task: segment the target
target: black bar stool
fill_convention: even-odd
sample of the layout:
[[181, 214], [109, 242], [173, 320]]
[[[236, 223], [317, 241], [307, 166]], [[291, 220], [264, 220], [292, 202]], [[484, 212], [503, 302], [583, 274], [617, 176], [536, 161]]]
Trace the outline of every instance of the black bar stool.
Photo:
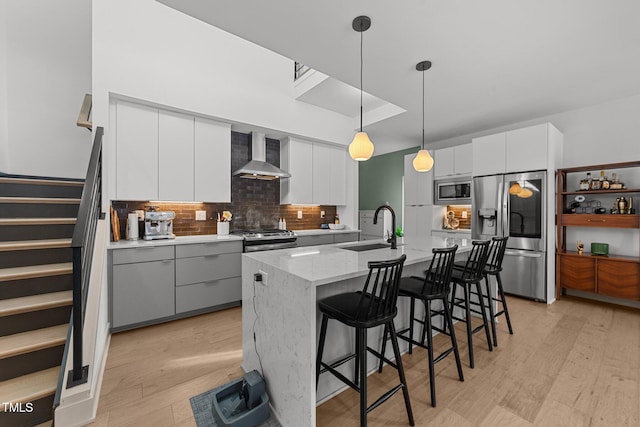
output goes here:
[[[486, 294], [483, 299], [488, 307], [491, 319], [491, 327], [493, 338], [493, 345], [497, 347], [498, 345], [496, 332], [495, 321], [499, 316], [504, 314], [510, 335], [514, 333], [513, 332], [500, 274], [502, 270], [502, 263], [504, 258], [508, 237], [494, 237], [491, 242], [488, 261], [484, 270], [484, 276], [486, 288]], [[489, 276], [495, 276], [497, 285], [496, 296], [492, 296], [490, 281]], [[496, 312], [494, 309], [494, 302], [501, 304], [502, 309]]]
[[[472, 241], [472, 249], [463, 267], [455, 266], [452, 273], [452, 280], [453, 286], [450, 303], [452, 316], [455, 320], [461, 321], [466, 323], [470, 368], [474, 368], [473, 335], [483, 329], [485, 330], [489, 351], [493, 350], [492, 342], [489, 329], [489, 322], [487, 317], [485, 305], [481, 303], [479, 313], [482, 317], [482, 324], [472, 329], [471, 318], [471, 306], [473, 303], [470, 298], [473, 285], [480, 301], [483, 301], [481, 282], [484, 277], [484, 271], [489, 252], [490, 239], [485, 241]], [[459, 307], [465, 310], [465, 318], [457, 317], [454, 312], [455, 307]], [[463, 297], [461, 298], [455, 295], [459, 285], [463, 290]]]
[[[432, 249], [433, 257], [425, 277], [412, 276], [401, 279], [399, 296], [411, 298], [409, 327], [397, 332], [399, 338], [409, 342], [409, 354], [412, 354], [413, 345], [426, 349], [428, 353], [430, 389], [432, 407], [436, 407], [435, 380], [435, 364], [453, 352], [454, 354], [460, 381], [464, 381], [461, 363], [450, 311], [448, 304], [451, 276], [455, 259], [455, 255], [458, 245], [447, 248], [436, 248]], [[444, 314], [444, 320], [450, 331], [451, 347], [447, 349], [434, 358], [432, 330], [447, 333], [433, 324], [432, 317], [440, 314]], [[416, 300], [422, 301], [425, 307], [424, 319], [420, 319], [415, 317], [415, 304]], [[420, 341], [413, 340], [414, 322], [422, 323], [422, 335]], [[442, 310], [432, 311], [432, 301], [442, 301]], [[386, 331], [382, 346], [382, 354], [384, 354], [387, 336]], [[380, 360], [379, 371], [381, 373], [383, 364]], [[428, 342], [425, 346], [425, 337]]]
[[[366, 426], [368, 412], [374, 409], [389, 398], [399, 390], [403, 392], [406, 409], [410, 425], [414, 426], [414, 421], [403, 367], [393, 320], [397, 313], [396, 305], [401, 274], [406, 255], [393, 260], [368, 262], [369, 272], [362, 291], [345, 293], [328, 297], [318, 302], [319, 308], [323, 315], [316, 364], [316, 388], [320, 373], [328, 371], [360, 394], [360, 426]], [[398, 370], [400, 383], [377, 399], [373, 404], [367, 407], [367, 351], [379, 357]], [[329, 319], [333, 319], [356, 329], [356, 352], [330, 364], [321, 362]], [[385, 324], [385, 330], [390, 331], [395, 358], [395, 363], [387, 359], [381, 354], [367, 346], [367, 329]], [[355, 380], [351, 381], [334, 368], [351, 359], [355, 359]]]

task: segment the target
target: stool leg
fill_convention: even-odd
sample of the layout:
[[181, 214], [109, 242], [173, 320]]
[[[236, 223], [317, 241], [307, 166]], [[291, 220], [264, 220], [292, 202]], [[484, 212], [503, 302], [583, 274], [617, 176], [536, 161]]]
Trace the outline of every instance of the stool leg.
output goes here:
[[[399, 375], [400, 381], [403, 387], [402, 388], [405, 404], [410, 425], [413, 426], [415, 425], [411, 407], [409, 395], [403, 366], [398, 344], [398, 340], [393, 321], [391, 321], [389, 325], [389, 329], [391, 336], [391, 342], [393, 347], [395, 359]], [[366, 353], [366, 347], [365, 350]]]
[[409, 328], [410, 336], [409, 347], [409, 351], [408, 349], [409, 354], [412, 354], [413, 340], [414, 325], [415, 313], [415, 298], [411, 296], [410, 311], [410, 323]]
[[359, 383], [360, 393], [360, 423], [361, 427], [366, 427], [367, 423], [367, 366], [366, 359], [367, 355], [366, 330], [365, 328], [356, 328], [357, 338], [357, 349], [356, 364], [359, 365], [359, 376], [360, 381], [355, 381], [357, 386]]
[[[493, 337], [493, 345], [497, 347], [498, 346], [495, 322], [495, 313], [493, 299], [491, 292], [491, 289], [489, 277], [486, 273], [484, 276], [487, 294], [487, 299], [489, 307], [489, 315], [491, 322], [491, 329]], [[484, 298], [481, 300], [484, 305]]]
[[451, 342], [453, 349], [460, 381], [464, 381], [461, 361], [454, 328], [451, 314], [447, 305], [446, 298], [443, 298], [444, 314], [445, 322], [451, 330], [450, 336]]
[[356, 353], [354, 373], [354, 382], [356, 386], [358, 386], [360, 377], [359, 376], [360, 366], [361, 360], [359, 356], [360, 347], [361, 345], [360, 341], [361, 337], [360, 331], [356, 328], [355, 335], [355, 343]]
[[496, 275], [498, 291], [499, 292], [503, 308], [509, 331], [510, 334], [513, 334], [510, 318], [507, 305], [506, 300], [503, 289], [502, 284], [500, 273], [497, 273]]
[[[425, 303], [425, 322], [426, 326], [425, 329], [428, 329], [428, 333], [426, 335], [427, 343], [429, 376], [430, 386], [430, 394], [432, 407], [436, 407], [435, 380], [434, 352], [433, 349], [432, 325], [431, 312], [431, 300], [427, 300]], [[424, 333], [423, 335], [423, 342], [424, 340]]]
[[[384, 356], [386, 349], [386, 340], [387, 342], [389, 332], [388, 331], [388, 326], [385, 324], [381, 349], [380, 355], [381, 354]], [[378, 372], [380, 373], [382, 372], [384, 360], [381, 357], [379, 361]]]
[[465, 314], [466, 318], [465, 320], [467, 332], [468, 350], [469, 354], [470, 368], [474, 369], [474, 356], [472, 338], [473, 334], [471, 324], [470, 299], [470, 289], [468, 284], [463, 285], [465, 306]]
[[323, 314], [321, 326], [321, 330], [320, 334], [318, 351], [317, 355], [316, 364], [316, 389], [317, 391], [318, 382], [321, 368], [323, 348], [324, 348], [326, 334], [328, 321], [328, 317]]
[[[489, 351], [493, 350], [491, 335], [489, 327], [489, 322], [487, 317], [486, 308], [484, 303], [480, 304], [483, 323], [483, 325], [485, 332]], [[481, 282], [479, 281], [475, 283], [475, 284], [479, 299], [479, 301], [484, 301], [484, 299], [482, 291]]]

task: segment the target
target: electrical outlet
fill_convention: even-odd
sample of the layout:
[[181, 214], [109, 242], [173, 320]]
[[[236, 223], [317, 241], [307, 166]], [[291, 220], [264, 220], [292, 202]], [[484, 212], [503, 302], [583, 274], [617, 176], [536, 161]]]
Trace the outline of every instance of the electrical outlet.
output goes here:
[[[254, 280], [259, 283], [260, 283], [265, 286], [267, 286], [268, 282], [268, 274], [265, 272], [261, 270], [259, 270], [254, 276]], [[258, 275], [260, 278], [260, 280], [258, 280]]]
[[195, 213], [196, 219], [195, 217], [196, 221], [202, 221], [206, 220], [206, 211], [202, 210], [196, 210], [196, 215]]
[[302, 211], [303, 210], [298, 210], [297, 213], [297, 219], [301, 219], [303, 218]]
[[464, 219], [467, 219], [467, 211], [464, 211], [463, 209], [461, 216], [462, 214], [462, 218]]
[[320, 212], [320, 218], [325, 218], [325, 212], [324, 210]]

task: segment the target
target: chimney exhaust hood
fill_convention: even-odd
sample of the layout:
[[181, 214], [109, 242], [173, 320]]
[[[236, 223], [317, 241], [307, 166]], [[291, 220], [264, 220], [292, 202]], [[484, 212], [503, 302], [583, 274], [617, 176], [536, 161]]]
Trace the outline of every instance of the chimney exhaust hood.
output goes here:
[[264, 133], [252, 132], [252, 160], [239, 169], [233, 172], [234, 177], [238, 175], [242, 178], [265, 180], [274, 180], [280, 178], [288, 178], [292, 176], [288, 173], [271, 164], [266, 162], [266, 138]]

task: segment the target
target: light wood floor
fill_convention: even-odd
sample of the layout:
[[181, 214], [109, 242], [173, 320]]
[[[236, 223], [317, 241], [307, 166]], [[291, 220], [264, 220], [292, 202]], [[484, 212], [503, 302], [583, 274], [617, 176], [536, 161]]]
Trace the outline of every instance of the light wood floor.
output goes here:
[[[509, 335], [504, 320], [498, 326], [499, 347], [489, 352], [484, 339], [478, 335], [475, 341], [476, 369], [469, 369], [464, 329], [456, 328], [461, 349], [465, 382], [458, 381], [452, 355], [436, 365], [437, 409], [430, 406], [425, 350], [418, 349], [412, 354], [403, 356], [416, 426], [640, 426], [640, 314], [638, 310], [567, 297], [550, 306], [512, 297], [509, 301], [515, 335]], [[236, 308], [223, 311], [113, 335], [103, 383], [95, 426], [195, 426], [188, 398], [241, 376], [241, 309]], [[336, 427], [358, 425], [358, 396], [353, 390], [348, 390], [317, 408], [317, 425]], [[369, 426], [408, 426], [402, 394], [398, 394], [368, 415]], [[372, 401], [397, 381], [397, 372], [387, 366], [382, 373], [369, 376], [369, 396]], [[436, 336], [436, 345], [444, 342], [445, 336]]]

